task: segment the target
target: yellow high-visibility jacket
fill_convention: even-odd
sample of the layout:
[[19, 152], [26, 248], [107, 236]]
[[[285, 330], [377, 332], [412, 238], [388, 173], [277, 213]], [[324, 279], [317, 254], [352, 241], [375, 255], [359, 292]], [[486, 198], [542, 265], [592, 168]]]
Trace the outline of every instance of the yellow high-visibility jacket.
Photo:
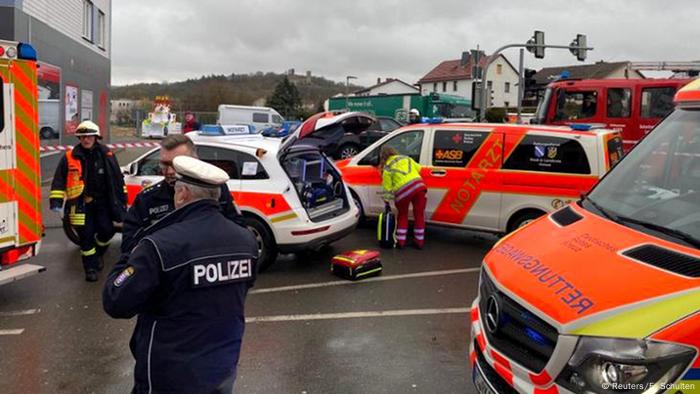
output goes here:
[[422, 179], [420, 174], [421, 166], [410, 157], [401, 155], [395, 155], [389, 157], [382, 170], [382, 183], [384, 200], [389, 201], [401, 195], [404, 190], [418, 182], [422, 183]]

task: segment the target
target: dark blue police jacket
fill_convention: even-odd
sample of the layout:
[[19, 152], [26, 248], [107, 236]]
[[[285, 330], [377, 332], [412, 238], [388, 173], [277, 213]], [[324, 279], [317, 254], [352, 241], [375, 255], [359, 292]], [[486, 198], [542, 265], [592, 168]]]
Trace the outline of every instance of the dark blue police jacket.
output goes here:
[[107, 278], [103, 294], [103, 307], [109, 315], [116, 318], [131, 318], [138, 313], [138, 319], [130, 344], [135, 360], [135, 392], [210, 393], [227, 381], [234, 379], [244, 330], [244, 299], [256, 276], [257, 243], [252, 233], [247, 229], [229, 220], [222, 214], [215, 200], [201, 200], [189, 204], [164, 217], [157, 225], [157, 229], [140, 240], [128, 260], [117, 263]]

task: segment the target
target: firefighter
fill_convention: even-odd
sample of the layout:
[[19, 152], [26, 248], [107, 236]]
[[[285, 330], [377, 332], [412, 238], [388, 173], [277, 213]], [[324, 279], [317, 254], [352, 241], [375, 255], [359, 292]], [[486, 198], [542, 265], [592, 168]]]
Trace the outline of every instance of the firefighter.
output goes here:
[[427, 189], [420, 174], [421, 166], [410, 157], [399, 154], [393, 147], [384, 146], [380, 153], [380, 164], [382, 168], [382, 185], [384, 193], [384, 199], [387, 204], [393, 199], [398, 212], [396, 236], [398, 248], [404, 247], [406, 243], [408, 230], [408, 217], [409, 205], [412, 205], [414, 220], [414, 245], [419, 249], [423, 249], [425, 236], [425, 219], [424, 214], [427, 201], [426, 197]]
[[90, 121], [85, 121], [79, 124], [75, 134], [79, 139], [79, 144], [65, 153], [58, 164], [51, 187], [50, 196], [50, 208], [54, 211], [61, 213], [65, 203], [65, 211], [71, 224], [75, 227], [79, 235], [81, 252], [86, 281], [93, 282], [98, 280], [98, 272], [103, 268], [103, 256], [115, 232], [113, 222], [122, 222], [126, 211], [126, 190], [122, 173], [117, 160], [112, 151], [97, 140], [101, 139], [99, 126]]
[[177, 156], [172, 163], [177, 175], [174, 198], [175, 210], [153, 226], [156, 230], [140, 240], [127, 260], [118, 262], [108, 276], [103, 291], [103, 307], [111, 317], [127, 319], [139, 315], [129, 346], [136, 361], [133, 393], [232, 393], [244, 330], [244, 304], [246, 296], [256, 277], [257, 243], [251, 232], [226, 218], [219, 208], [218, 201], [222, 186], [229, 178], [226, 172], [212, 165], [188, 156]]
[[410, 110], [409, 115], [409, 124], [416, 124], [421, 122], [420, 113], [416, 108], [414, 108]]
[[[121, 250], [124, 258], [145, 234], [145, 230], [175, 209], [173, 199], [175, 192], [174, 185], [176, 178], [176, 174], [172, 164], [175, 157], [181, 155], [196, 157], [195, 147], [191, 139], [183, 135], [169, 135], [162, 140], [160, 152], [160, 164], [163, 180], [143, 190], [138, 194], [128, 211], [124, 221], [122, 239]], [[245, 226], [244, 218], [234, 203], [228, 188], [224, 182], [221, 187], [220, 207], [225, 216], [239, 224]]]

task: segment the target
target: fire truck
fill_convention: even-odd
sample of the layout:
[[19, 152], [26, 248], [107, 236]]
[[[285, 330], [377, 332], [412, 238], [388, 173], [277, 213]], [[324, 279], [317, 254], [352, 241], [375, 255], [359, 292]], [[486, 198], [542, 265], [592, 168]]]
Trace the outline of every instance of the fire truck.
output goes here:
[[9, 283], [45, 270], [42, 266], [20, 262], [36, 255], [39, 251], [43, 229], [40, 203], [41, 199], [38, 118], [37, 73], [37, 58], [35, 49], [29, 44], [0, 40], [0, 285]]

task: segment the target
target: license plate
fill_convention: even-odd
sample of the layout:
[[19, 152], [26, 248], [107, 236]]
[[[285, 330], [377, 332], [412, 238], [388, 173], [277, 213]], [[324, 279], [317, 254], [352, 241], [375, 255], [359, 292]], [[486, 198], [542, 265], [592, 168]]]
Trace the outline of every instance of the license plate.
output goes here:
[[473, 382], [476, 388], [478, 393], [483, 394], [498, 394], [493, 391], [481, 373], [479, 367], [475, 364], [473, 368]]

